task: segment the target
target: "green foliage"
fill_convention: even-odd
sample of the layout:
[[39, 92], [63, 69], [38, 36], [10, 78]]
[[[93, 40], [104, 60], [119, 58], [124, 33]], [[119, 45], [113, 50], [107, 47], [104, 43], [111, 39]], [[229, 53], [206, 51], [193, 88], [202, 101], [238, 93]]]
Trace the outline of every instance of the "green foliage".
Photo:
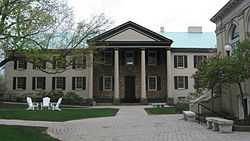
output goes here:
[[178, 101], [180, 102], [177, 102], [176, 106], [175, 104], [177, 113], [182, 113], [182, 111], [189, 111], [189, 103], [188, 102], [184, 102]]
[[176, 114], [177, 112], [175, 107], [164, 107], [162, 108], [145, 108], [145, 111], [149, 114]]
[[83, 102], [83, 98], [78, 95], [74, 92], [68, 92], [68, 94], [67, 92], [63, 98], [63, 102], [62, 100], [63, 104], [76, 105], [81, 105]]
[[46, 134], [46, 128], [30, 127], [18, 126], [14, 126], [0, 125], [0, 132], [1, 140], [4, 141], [58, 141], [58, 140], [53, 138]]

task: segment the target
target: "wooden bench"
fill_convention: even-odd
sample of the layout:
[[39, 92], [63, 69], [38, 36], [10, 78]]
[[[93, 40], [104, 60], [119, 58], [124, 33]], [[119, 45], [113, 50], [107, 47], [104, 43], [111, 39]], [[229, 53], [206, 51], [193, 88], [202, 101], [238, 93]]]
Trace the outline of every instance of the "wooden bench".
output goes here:
[[155, 107], [160, 108], [161, 107], [165, 107], [166, 103], [152, 103], [152, 106]]
[[223, 118], [215, 117], [206, 117], [207, 124], [207, 128], [210, 129], [215, 130], [213, 131], [218, 131], [222, 133], [225, 133], [232, 132], [232, 127], [234, 122], [232, 120], [228, 120]]
[[195, 118], [196, 114], [194, 112], [190, 111], [183, 111], [183, 114], [184, 120], [191, 121], [195, 121]]

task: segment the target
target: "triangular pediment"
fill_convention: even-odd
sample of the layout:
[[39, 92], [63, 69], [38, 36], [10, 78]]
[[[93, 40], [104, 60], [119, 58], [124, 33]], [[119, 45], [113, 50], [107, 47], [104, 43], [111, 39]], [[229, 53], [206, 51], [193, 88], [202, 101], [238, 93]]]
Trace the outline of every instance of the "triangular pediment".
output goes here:
[[155, 32], [148, 29], [133, 22], [129, 21], [108, 31], [105, 32], [87, 41], [90, 43], [94, 44], [98, 42], [104, 42], [108, 43], [113, 42], [151, 42], [163, 42], [168, 45], [170, 46], [172, 42], [173, 41]]

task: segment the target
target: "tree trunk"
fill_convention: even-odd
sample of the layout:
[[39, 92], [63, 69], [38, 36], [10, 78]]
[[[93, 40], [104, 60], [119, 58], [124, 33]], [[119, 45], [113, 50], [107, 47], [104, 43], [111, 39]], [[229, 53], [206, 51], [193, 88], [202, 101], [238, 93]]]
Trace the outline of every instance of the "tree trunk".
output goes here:
[[244, 96], [244, 95], [241, 83], [239, 81], [238, 85], [240, 90], [241, 102], [243, 110], [244, 118], [245, 120], [246, 115], [245, 111], [244, 107], [245, 109]]

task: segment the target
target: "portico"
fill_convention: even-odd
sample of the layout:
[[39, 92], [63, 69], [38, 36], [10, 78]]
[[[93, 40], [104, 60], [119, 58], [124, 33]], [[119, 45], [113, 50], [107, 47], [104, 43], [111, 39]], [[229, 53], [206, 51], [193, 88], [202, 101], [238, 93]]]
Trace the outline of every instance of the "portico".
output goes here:
[[93, 46], [97, 49], [96, 58], [99, 57], [102, 63], [95, 64], [93, 70], [94, 74], [93, 83], [93, 96], [96, 101], [105, 102], [109, 101], [117, 104], [121, 102], [136, 102], [147, 103], [148, 100], [162, 100], [166, 101], [167, 95], [167, 60], [166, 62], [167, 52], [170, 48], [172, 41], [158, 34], [132, 22], [127, 22], [88, 41], [89, 45]]

